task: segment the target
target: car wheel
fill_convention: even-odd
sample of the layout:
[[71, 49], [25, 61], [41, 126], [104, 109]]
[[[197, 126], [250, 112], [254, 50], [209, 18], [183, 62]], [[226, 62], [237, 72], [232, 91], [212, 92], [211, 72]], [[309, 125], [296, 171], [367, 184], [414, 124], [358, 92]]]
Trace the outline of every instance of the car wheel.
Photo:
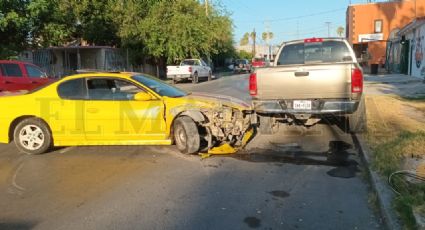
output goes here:
[[270, 135], [275, 134], [278, 130], [278, 125], [275, 121], [273, 117], [268, 116], [264, 116], [260, 115], [259, 118], [259, 132], [262, 134], [266, 135]]
[[362, 133], [367, 131], [367, 127], [366, 108], [364, 96], [360, 101], [357, 109], [354, 113], [347, 116], [348, 120], [349, 131], [353, 133]]
[[211, 81], [212, 79], [212, 72], [210, 71], [209, 70], [208, 81]]
[[195, 72], [192, 78], [192, 83], [194, 84], [198, 83], [198, 74], [199, 73]]
[[40, 154], [47, 152], [52, 146], [53, 142], [51, 133], [46, 123], [39, 119], [35, 118], [30, 118], [24, 120], [17, 125], [14, 131], [14, 140], [15, 144], [19, 151], [25, 153], [29, 155], [33, 155]]
[[179, 151], [185, 154], [193, 154], [199, 151], [200, 145], [200, 137], [199, 133], [198, 128], [195, 123], [191, 118], [186, 116], [183, 116], [176, 119], [174, 123], [174, 139], [177, 147]]

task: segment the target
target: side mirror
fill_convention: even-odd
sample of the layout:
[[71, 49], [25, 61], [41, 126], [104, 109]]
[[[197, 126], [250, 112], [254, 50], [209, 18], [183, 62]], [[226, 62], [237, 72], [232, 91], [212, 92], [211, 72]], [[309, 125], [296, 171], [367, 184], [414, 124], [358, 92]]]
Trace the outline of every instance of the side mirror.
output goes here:
[[146, 92], [140, 92], [134, 95], [134, 100], [139, 101], [147, 101], [152, 100], [152, 96]]

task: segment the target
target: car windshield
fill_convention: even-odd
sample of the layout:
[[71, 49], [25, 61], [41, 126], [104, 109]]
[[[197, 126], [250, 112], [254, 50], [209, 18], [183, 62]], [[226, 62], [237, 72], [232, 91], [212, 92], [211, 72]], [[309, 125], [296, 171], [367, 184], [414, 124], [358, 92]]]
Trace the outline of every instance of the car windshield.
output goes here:
[[173, 98], [186, 96], [188, 94], [182, 90], [167, 84], [167, 83], [161, 81], [152, 77], [149, 77], [145, 75], [136, 75], [132, 77], [132, 79], [144, 85], [161, 96], [173, 97]]
[[278, 60], [278, 65], [306, 64], [307, 63], [322, 63], [337, 62], [352, 61], [349, 51], [345, 43], [341, 41], [325, 41], [321, 42], [303, 43], [290, 44], [285, 46], [282, 50], [280, 56]]

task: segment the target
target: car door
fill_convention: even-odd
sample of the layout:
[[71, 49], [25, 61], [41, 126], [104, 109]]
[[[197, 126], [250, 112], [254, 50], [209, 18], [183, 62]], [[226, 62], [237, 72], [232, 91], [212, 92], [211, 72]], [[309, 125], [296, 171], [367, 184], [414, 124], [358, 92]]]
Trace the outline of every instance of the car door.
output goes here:
[[209, 74], [209, 66], [202, 60], [201, 59], [201, 63], [203, 71], [203, 76], [208, 76]]
[[20, 64], [16, 63], [0, 63], [0, 67], [2, 74], [2, 78], [0, 79], [2, 88], [0, 90], [3, 91], [11, 91], [24, 90], [28, 90], [32, 87], [30, 87], [30, 83], [28, 79], [24, 74], [20, 66]]
[[37, 67], [33, 65], [29, 64], [23, 64], [25, 73], [28, 77], [28, 79], [30, 82], [31, 88], [36, 88], [46, 84], [49, 82], [49, 79], [48, 79], [46, 74]]
[[164, 105], [162, 101], [156, 98], [149, 101], [138, 101], [134, 100], [134, 95], [145, 90], [142, 87], [123, 79], [107, 77], [87, 78], [88, 96], [85, 111], [85, 127], [86, 137], [88, 141], [111, 142], [116, 142], [118, 145], [124, 141], [132, 142], [133, 141], [156, 140], [162, 140], [166, 139], [166, 130], [164, 114]]

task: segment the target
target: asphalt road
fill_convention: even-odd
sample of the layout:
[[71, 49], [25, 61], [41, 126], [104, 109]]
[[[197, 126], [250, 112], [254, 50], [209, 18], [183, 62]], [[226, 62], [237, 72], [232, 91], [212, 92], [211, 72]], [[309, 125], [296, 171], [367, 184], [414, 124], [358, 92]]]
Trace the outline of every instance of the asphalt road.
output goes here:
[[[242, 152], [231, 156], [212, 157], [202, 160], [197, 156], [185, 156], [179, 153], [174, 146], [164, 147], [139, 146], [133, 147], [78, 147], [62, 148], [50, 153], [38, 156], [27, 156], [18, 153], [13, 144], [0, 146], [0, 229], [197, 229], [381, 229], [382, 225], [369, 202], [369, 192], [363, 169], [350, 135], [344, 134], [335, 126], [321, 124], [309, 129], [294, 127], [283, 127], [278, 134], [271, 136], [257, 135]], [[190, 91], [211, 92], [250, 100], [247, 91], [247, 75], [240, 75], [198, 84], [179, 84], [178, 86]]]

